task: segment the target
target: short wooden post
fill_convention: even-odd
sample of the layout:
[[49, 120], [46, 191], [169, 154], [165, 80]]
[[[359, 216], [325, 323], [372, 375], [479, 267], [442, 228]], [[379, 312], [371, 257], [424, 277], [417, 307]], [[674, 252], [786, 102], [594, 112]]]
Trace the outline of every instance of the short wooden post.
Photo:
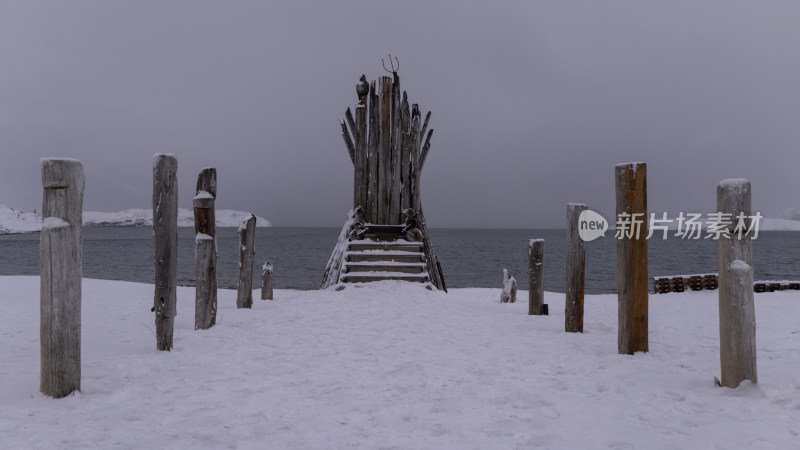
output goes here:
[[544, 303], [543, 274], [542, 275], [543, 265], [543, 255], [544, 239], [530, 239], [528, 245], [528, 264], [529, 286], [529, 315], [543, 315], [544, 311], [543, 307]]
[[81, 292], [82, 270], [82, 205], [85, 181], [81, 163], [72, 159], [41, 159], [41, 172], [43, 189], [42, 226], [40, 245], [40, 340], [41, 358], [40, 389], [43, 394], [56, 398], [62, 398], [76, 390], [80, 390], [81, 374]]
[[169, 351], [173, 346], [174, 317], [176, 313], [177, 236], [178, 193], [177, 176], [177, 160], [172, 154], [155, 154], [153, 158], [153, 191], [152, 195], [153, 215], [153, 236], [155, 275], [154, 303], [152, 311], [155, 312], [155, 322], [157, 345], [157, 349]]
[[212, 168], [204, 168], [198, 176], [196, 195], [193, 200], [196, 238], [195, 243], [196, 255], [195, 286], [196, 290], [195, 301], [195, 329], [208, 329], [215, 324], [217, 305], [216, 251], [215, 236], [215, 219], [214, 204], [217, 190], [216, 169]]
[[252, 291], [253, 265], [255, 251], [254, 248], [254, 241], [256, 226], [256, 216], [251, 214], [251, 217], [242, 223], [238, 229], [239, 237], [239, 263], [237, 304], [237, 308], [251, 308], [253, 301]]
[[585, 250], [584, 243], [579, 234], [579, 215], [588, 208], [585, 204], [569, 203], [567, 205], [566, 276], [565, 328], [565, 332], [583, 332], [584, 296], [585, 270]]
[[618, 311], [618, 351], [621, 355], [648, 351], [648, 302], [649, 294], [647, 244], [648, 225], [646, 175], [646, 164], [638, 162], [617, 165], [615, 169], [617, 229], [618, 236], [617, 243]]
[[262, 266], [262, 279], [261, 300], [273, 300], [273, 265], [268, 261]]
[[500, 301], [503, 303], [515, 303], [516, 299], [516, 282], [515, 278], [509, 275], [507, 269], [503, 269], [503, 288], [502, 288]]
[[717, 188], [717, 205], [718, 213], [728, 215], [724, 225], [730, 237], [721, 236], [718, 245], [720, 357], [721, 363], [721, 384], [726, 387], [735, 388], [745, 379], [757, 383], [756, 326], [754, 307], [754, 272], [752, 258], [751, 236], [744, 233], [740, 234], [734, 231], [739, 222], [738, 215], [744, 216], [743, 223], [746, 232], [751, 226], [751, 186], [748, 180], [741, 179], [729, 179], [721, 182]]

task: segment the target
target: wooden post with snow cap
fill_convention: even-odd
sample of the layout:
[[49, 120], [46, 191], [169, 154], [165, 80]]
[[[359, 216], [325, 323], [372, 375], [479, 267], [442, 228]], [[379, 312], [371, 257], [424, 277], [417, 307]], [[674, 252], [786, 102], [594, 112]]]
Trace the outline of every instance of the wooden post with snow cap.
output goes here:
[[153, 190], [152, 194], [153, 214], [153, 238], [155, 273], [154, 305], [152, 310], [155, 314], [155, 322], [157, 345], [157, 349], [169, 351], [173, 346], [174, 317], [176, 313], [177, 234], [178, 194], [177, 176], [177, 159], [171, 154], [155, 154], [153, 158]]
[[262, 277], [261, 300], [273, 300], [273, 265], [268, 261], [262, 266]]
[[515, 303], [516, 299], [516, 282], [515, 278], [509, 275], [507, 269], [503, 269], [503, 287], [501, 293], [501, 297], [500, 301], [503, 303]]
[[[647, 202], [646, 164], [641, 162], [618, 164], [615, 169], [617, 233], [621, 234], [617, 240], [618, 315], [618, 354], [631, 354], [648, 351], [648, 301], [649, 297], [647, 229], [648, 225]], [[628, 223], [623, 225], [627, 219]]]
[[81, 292], [82, 270], [82, 205], [85, 181], [81, 163], [73, 159], [41, 159], [41, 172], [43, 189], [42, 226], [40, 245], [40, 340], [41, 358], [40, 389], [43, 394], [56, 398], [62, 398], [76, 390], [80, 390], [81, 374]]
[[[721, 386], [736, 388], [744, 379], [757, 383], [756, 338], [756, 327], [754, 307], [754, 276], [751, 238], [750, 234], [734, 232], [737, 225], [747, 227], [744, 231], [749, 230], [751, 225], [751, 186], [748, 180], [740, 179], [729, 179], [721, 182], [717, 188], [717, 212], [728, 218], [719, 223], [726, 228], [730, 237], [720, 236], [718, 246], [720, 359], [721, 363]], [[743, 223], [739, 224], [738, 215], [744, 216]]]
[[583, 332], [584, 296], [585, 272], [585, 247], [579, 233], [579, 218], [581, 213], [588, 208], [585, 204], [567, 203], [567, 215], [566, 265], [566, 290], [565, 313], [565, 332]]
[[528, 245], [528, 264], [529, 286], [529, 315], [544, 315], [544, 301], [543, 278], [542, 272], [543, 268], [543, 255], [544, 239], [530, 239]]
[[251, 308], [253, 303], [252, 288], [253, 268], [254, 256], [255, 252], [254, 247], [254, 241], [256, 226], [256, 216], [251, 214], [251, 217], [241, 223], [238, 229], [239, 237], [239, 251], [237, 308]]
[[215, 324], [217, 305], [216, 253], [215, 234], [215, 217], [214, 204], [217, 192], [216, 169], [212, 168], [205, 168], [199, 174], [197, 184], [196, 195], [193, 200], [196, 239], [195, 244], [196, 255], [195, 278], [195, 329], [208, 329]]

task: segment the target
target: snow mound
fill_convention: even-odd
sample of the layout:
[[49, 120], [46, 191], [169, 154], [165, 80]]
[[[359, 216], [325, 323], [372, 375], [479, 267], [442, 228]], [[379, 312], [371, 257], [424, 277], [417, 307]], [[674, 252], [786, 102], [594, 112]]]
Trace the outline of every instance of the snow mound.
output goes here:
[[37, 214], [20, 212], [4, 204], [0, 203], [0, 234], [11, 234], [18, 233], [35, 232], [41, 230], [42, 218]]

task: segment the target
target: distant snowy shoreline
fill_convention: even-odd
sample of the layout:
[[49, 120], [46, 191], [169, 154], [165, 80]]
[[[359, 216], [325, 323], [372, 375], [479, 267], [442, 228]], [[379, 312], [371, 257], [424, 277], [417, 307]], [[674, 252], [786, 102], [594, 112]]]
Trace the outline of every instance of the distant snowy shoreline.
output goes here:
[[[146, 209], [127, 209], [119, 212], [97, 212], [87, 211], [83, 213], [83, 226], [106, 226], [127, 227], [152, 226], [152, 210]], [[42, 217], [34, 213], [26, 213], [17, 211], [3, 204], [0, 204], [0, 234], [12, 234], [36, 232], [41, 230]], [[242, 222], [250, 217], [250, 213], [236, 210], [221, 209], [215, 211], [217, 227], [238, 227]], [[178, 212], [178, 227], [190, 227], [194, 226], [193, 210], [180, 208]], [[268, 220], [262, 217], [257, 216], [257, 227], [271, 227], [272, 225]]]

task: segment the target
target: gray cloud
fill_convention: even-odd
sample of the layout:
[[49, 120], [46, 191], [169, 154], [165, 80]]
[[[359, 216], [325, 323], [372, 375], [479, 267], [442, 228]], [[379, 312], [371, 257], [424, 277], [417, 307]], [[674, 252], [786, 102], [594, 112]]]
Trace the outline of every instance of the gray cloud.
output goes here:
[[562, 227], [567, 202], [578, 200], [605, 212], [613, 211], [613, 165], [621, 161], [648, 161], [650, 211], [713, 210], [716, 182], [729, 177], [748, 177], [753, 183], [754, 208], [771, 217], [800, 201], [797, 175], [800, 135], [800, 30], [796, 26], [800, 3], [784, 2], [449, 2], [33, 2], [19, 1], [0, 4], [0, 201], [25, 210], [40, 207], [39, 156], [71, 156], [83, 161], [87, 177], [85, 208], [97, 211], [149, 206], [152, 153], [173, 152], [178, 156], [181, 206], [189, 207], [197, 174], [203, 166], [219, 168], [219, 207], [252, 210], [279, 225], [340, 226], [352, 200], [352, 168], [341, 140], [338, 120], [356, 100], [354, 85], [362, 72], [372, 79], [382, 74], [380, 59], [389, 52], [400, 57], [401, 85], [424, 111], [431, 110], [435, 136], [423, 176], [423, 201], [430, 226], [509, 227]]

